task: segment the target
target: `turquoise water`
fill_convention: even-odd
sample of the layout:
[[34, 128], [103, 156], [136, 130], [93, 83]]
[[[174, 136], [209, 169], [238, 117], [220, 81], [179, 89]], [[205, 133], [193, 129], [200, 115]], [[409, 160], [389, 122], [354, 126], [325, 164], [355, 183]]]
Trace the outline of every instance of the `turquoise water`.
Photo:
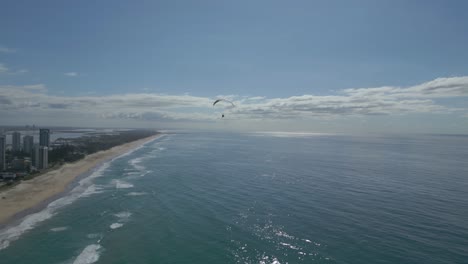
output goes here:
[[459, 136], [358, 137], [335, 135], [279, 134], [218, 134], [189, 133], [165, 136], [107, 164], [79, 182], [72, 191], [43, 210], [26, 218], [20, 225], [0, 231], [0, 263], [468, 263], [468, 137]]

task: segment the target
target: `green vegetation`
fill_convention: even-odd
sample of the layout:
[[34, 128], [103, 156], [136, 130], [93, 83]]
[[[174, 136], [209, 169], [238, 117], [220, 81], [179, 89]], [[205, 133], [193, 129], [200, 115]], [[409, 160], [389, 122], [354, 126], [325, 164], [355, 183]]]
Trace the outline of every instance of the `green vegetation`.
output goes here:
[[150, 130], [132, 130], [128, 131], [125, 131], [114, 134], [108, 134], [82, 137], [70, 140], [68, 144], [53, 148], [49, 153], [49, 164], [68, 162], [73, 162], [83, 158], [86, 155], [94, 153], [99, 151], [106, 150], [119, 145], [130, 142], [157, 134], [158, 132]]

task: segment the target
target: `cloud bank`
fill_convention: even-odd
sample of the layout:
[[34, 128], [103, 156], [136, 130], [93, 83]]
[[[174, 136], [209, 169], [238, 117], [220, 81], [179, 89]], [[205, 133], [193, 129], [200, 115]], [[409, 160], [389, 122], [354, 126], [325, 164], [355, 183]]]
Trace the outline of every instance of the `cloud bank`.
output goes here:
[[100, 121], [104, 126], [107, 120], [122, 120], [180, 122], [212, 122], [219, 119], [219, 113], [226, 113], [230, 120], [288, 120], [331, 119], [352, 116], [396, 116], [416, 113], [431, 114], [458, 114], [463, 117], [468, 114], [467, 108], [452, 106], [443, 101], [468, 97], [468, 76], [463, 77], [440, 78], [410, 87], [398, 87], [390, 86], [370, 88], [355, 88], [341, 90], [335, 94], [326, 96], [306, 95], [277, 98], [234, 96], [224, 96], [234, 102], [237, 107], [212, 106], [213, 100], [221, 96], [214, 96], [210, 98], [188, 95], [171, 95], [148, 93], [135, 93], [99, 96], [61, 96], [50, 94], [45, 85], [41, 84], [19, 86], [9, 85], [0, 86], [0, 112], [8, 112], [8, 116], [22, 116], [31, 114], [63, 118], [70, 116], [86, 116]]

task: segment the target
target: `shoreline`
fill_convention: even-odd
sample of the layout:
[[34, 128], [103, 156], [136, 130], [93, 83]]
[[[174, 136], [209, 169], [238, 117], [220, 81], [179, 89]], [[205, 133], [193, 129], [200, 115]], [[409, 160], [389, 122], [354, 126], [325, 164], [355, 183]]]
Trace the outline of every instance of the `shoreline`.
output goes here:
[[24, 181], [14, 186], [10, 189], [0, 191], [0, 197], [7, 197], [0, 200], [0, 230], [5, 228], [31, 214], [38, 212], [54, 201], [58, 199], [71, 190], [77, 185], [80, 180], [90, 175], [101, 167], [104, 163], [108, 162], [142, 146], [160, 137], [163, 134], [158, 134], [116, 146], [110, 149], [94, 153], [86, 156], [82, 159], [73, 163], [68, 163], [63, 165], [56, 169], [27, 181]]

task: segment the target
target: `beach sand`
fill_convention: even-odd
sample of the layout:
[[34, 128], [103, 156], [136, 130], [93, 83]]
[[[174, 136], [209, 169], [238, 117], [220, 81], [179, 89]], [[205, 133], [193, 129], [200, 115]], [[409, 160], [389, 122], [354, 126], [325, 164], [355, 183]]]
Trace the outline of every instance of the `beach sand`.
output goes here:
[[83, 159], [73, 163], [68, 163], [55, 170], [50, 171], [44, 174], [23, 182], [9, 189], [4, 190], [0, 192], [0, 197], [5, 197], [0, 199], [0, 225], [4, 225], [16, 215], [24, 211], [32, 208], [66, 191], [68, 186], [78, 177], [90, 171], [106, 161], [123, 154], [152, 140], [160, 136], [159, 134], [150, 137], [141, 139], [114, 147], [108, 150], [98, 152], [87, 156]]

